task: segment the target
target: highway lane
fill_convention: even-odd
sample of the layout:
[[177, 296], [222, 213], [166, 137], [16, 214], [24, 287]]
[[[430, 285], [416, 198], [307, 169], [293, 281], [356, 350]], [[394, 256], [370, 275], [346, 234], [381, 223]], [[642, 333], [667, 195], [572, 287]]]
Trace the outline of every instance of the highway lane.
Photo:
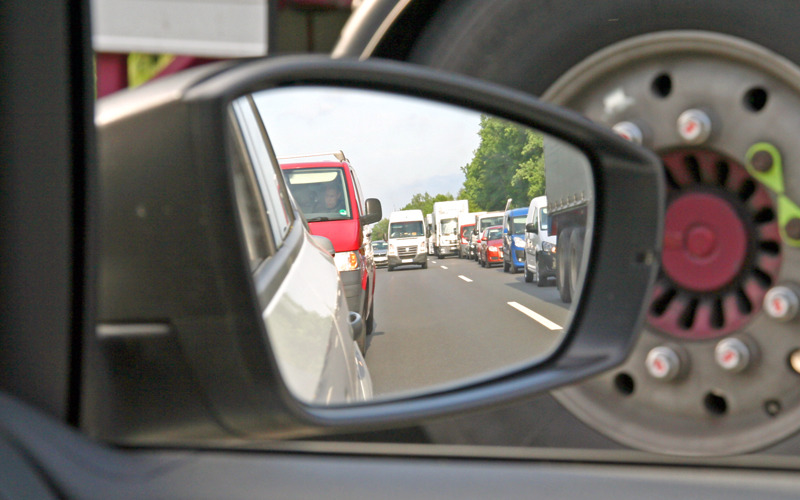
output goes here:
[[475, 262], [456, 258], [440, 259], [429, 257], [429, 266], [426, 271], [416, 267], [401, 267], [390, 273], [385, 268], [377, 271], [375, 298], [375, 333], [369, 337], [366, 359], [371, 375], [376, 396], [406, 392], [434, 386], [443, 386], [479, 375], [484, 375], [541, 357], [557, 346], [570, 312], [560, 300], [554, 286], [540, 288], [524, 281], [523, 274], [504, 273], [501, 266], [485, 270]]

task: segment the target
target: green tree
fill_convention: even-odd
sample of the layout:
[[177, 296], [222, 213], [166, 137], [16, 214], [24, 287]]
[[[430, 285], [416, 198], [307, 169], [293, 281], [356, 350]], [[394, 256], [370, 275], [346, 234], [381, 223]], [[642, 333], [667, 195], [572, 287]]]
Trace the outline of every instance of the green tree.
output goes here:
[[445, 194], [439, 194], [432, 196], [426, 192], [424, 193], [418, 193], [413, 195], [410, 202], [403, 207], [402, 210], [420, 209], [424, 214], [432, 213], [433, 209], [433, 203], [441, 201], [450, 201], [454, 200], [453, 196], [449, 193]]
[[491, 211], [504, 209], [508, 197], [515, 200], [514, 206], [527, 205], [528, 200], [544, 192], [544, 176], [542, 136], [528, 128], [508, 121], [482, 115], [479, 134], [481, 141], [471, 162], [461, 168], [465, 175], [465, 182], [460, 197], [468, 199], [472, 211], [484, 210]]
[[386, 217], [372, 227], [371, 241], [386, 240], [386, 235], [387, 233], [389, 220]]

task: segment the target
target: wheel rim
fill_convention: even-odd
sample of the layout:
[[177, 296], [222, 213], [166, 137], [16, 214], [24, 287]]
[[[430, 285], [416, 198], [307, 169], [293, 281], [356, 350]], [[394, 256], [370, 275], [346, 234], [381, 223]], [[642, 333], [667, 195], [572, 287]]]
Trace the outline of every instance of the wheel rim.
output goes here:
[[[772, 150], [789, 165], [800, 158], [800, 142], [796, 138], [796, 116], [800, 115], [800, 69], [778, 55], [745, 41], [723, 35], [686, 31], [671, 31], [629, 39], [601, 51], [574, 67], [548, 89], [542, 98], [572, 108], [609, 127], [632, 123], [641, 134], [642, 143], [662, 156], [669, 186], [663, 266], [654, 291], [645, 329], [627, 362], [622, 367], [582, 384], [553, 393], [577, 417], [621, 443], [648, 450], [677, 454], [712, 455], [745, 452], [765, 447], [800, 429], [800, 378], [787, 361], [797, 351], [796, 326], [775, 321], [761, 307], [768, 289], [785, 282], [800, 283], [799, 241], [789, 238], [781, 206], [783, 194], [796, 203], [800, 198], [800, 172], [783, 171], [779, 188], [760, 172], [753, 150]], [[732, 345], [744, 350], [748, 364], [738, 373], [715, 359], [715, 350]], [[667, 380], [655, 378], [647, 359], [668, 349], [677, 368]], [[708, 136], [699, 140], [679, 118], [689, 112], [710, 121], [697, 120]]]

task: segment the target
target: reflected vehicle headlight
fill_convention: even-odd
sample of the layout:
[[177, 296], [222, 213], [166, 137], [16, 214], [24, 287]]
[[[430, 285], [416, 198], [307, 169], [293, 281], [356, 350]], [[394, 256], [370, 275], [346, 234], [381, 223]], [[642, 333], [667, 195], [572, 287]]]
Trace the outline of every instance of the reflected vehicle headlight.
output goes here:
[[359, 267], [359, 261], [357, 252], [346, 252], [336, 253], [334, 257], [334, 261], [339, 272], [357, 270]]
[[495, 252], [499, 249], [497, 247], [493, 246], [489, 246], [488, 249], [490, 251]]
[[419, 244], [418, 248], [418, 252], [426, 252], [427, 250], [427, 243], [425, 242], [423, 242]]
[[556, 245], [553, 244], [548, 242], [542, 242], [542, 249], [544, 252], [555, 253], [556, 253]]
[[388, 254], [396, 255], [396, 248], [395, 250], [394, 244], [389, 244], [388, 247]]

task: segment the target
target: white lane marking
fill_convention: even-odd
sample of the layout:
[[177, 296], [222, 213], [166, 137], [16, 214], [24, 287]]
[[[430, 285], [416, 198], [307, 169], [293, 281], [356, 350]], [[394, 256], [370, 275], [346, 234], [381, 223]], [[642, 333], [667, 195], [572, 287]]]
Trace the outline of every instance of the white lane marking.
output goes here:
[[445, 266], [441, 266], [441, 268], [446, 270], [447, 269], [449, 268]]
[[436, 264], [439, 262], [435, 261], [431, 261], [431, 263], [435, 265]]
[[507, 304], [512, 307], [551, 330], [558, 330], [562, 329], [562, 327], [537, 313], [527, 308], [516, 302], [508, 302]]
[[474, 281], [462, 275], [459, 275], [458, 277], [466, 282], [471, 282]]

